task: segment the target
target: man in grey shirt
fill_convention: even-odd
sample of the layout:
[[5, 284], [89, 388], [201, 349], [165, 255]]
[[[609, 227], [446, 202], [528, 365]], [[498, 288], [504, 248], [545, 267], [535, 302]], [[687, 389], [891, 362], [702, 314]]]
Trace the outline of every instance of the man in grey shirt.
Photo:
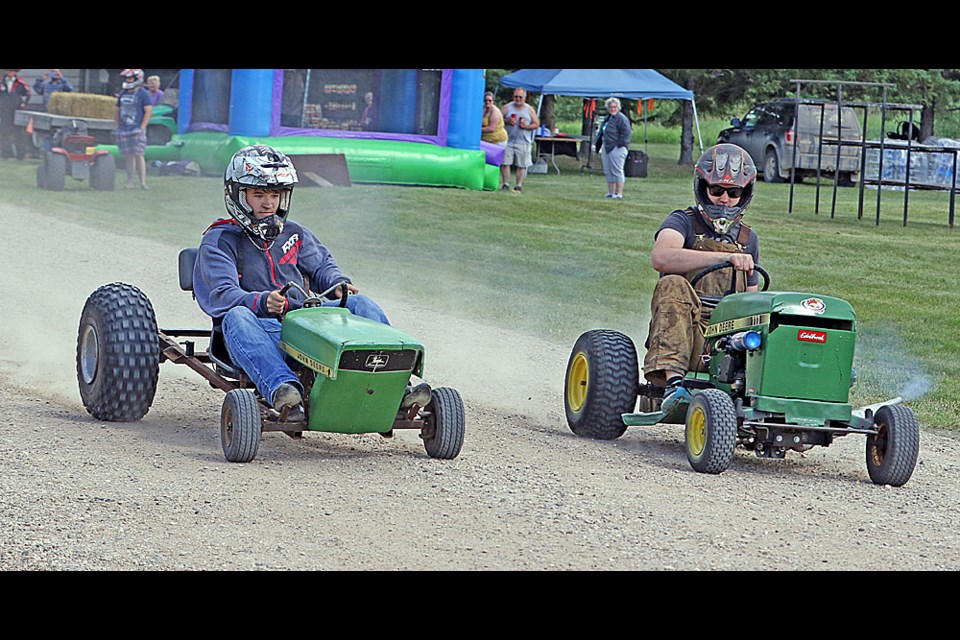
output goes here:
[[522, 191], [522, 185], [528, 166], [532, 164], [532, 156], [531, 149], [535, 132], [540, 126], [539, 119], [534, 109], [526, 103], [526, 90], [522, 88], [516, 88], [513, 92], [513, 101], [504, 105], [501, 109], [508, 137], [500, 169], [501, 175], [501, 191], [509, 191], [510, 171], [510, 165], [516, 166], [516, 184], [513, 190], [518, 193]]

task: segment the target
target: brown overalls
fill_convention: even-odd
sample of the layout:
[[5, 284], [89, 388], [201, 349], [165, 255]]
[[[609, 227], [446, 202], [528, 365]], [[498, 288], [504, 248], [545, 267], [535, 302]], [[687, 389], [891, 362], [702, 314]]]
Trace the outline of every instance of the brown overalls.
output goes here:
[[[700, 280], [695, 290], [689, 282], [703, 269], [697, 269], [683, 275], [669, 274], [660, 278], [655, 287], [651, 302], [651, 316], [643, 368], [644, 375], [650, 383], [661, 386], [666, 384], [664, 370], [682, 372], [707, 370], [701, 357], [704, 345], [704, 335], [712, 310], [702, 306], [698, 295], [720, 296], [730, 288], [731, 270], [723, 269], [709, 274]], [[685, 212], [694, 218], [695, 229], [705, 232], [697, 234], [692, 250], [743, 253], [750, 236], [750, 228], [741, 222], [737, 242], [732, 244], [708, 238], [698, 212], [689, 209]], [[737, 292], [746, 291], [746, 272], [737, 272]]]

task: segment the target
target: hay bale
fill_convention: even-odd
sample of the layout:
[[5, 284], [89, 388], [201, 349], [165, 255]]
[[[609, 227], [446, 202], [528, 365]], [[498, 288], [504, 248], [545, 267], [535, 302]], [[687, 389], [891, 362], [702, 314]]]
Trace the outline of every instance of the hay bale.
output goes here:
[[116, 112], [116, 98], [97, 94], [64, 92], [60, 91], [51, 95], [47, 108], [49, 113], [80, 118], [92, 118], [113, 120]]

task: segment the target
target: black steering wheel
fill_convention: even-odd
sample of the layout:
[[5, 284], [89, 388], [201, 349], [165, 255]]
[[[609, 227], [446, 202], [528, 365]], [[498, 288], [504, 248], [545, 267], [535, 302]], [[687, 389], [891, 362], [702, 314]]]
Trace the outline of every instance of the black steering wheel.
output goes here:
[[318, 294], [309, 293], [302, 287], [293, 281], [289, 281], [280, 291], [280, 295], [285, 297], [291, 287], [298, 289], [304, 296], [303, 308], [320, 307], [326, 295], [330, 293], [339, 287], [341, 288], [341, 295], [339, 307], [343, 308], [346, 307], [349, 294], [346, 281], [339, 282], [323, 292]]
[[[730, 288], [720, 296], [708, 296], [700, 295], [701, 302], [708, 306], [715, 306], [720, 299], [731, 294], [736, 293], [736, 281], [737, 271], [733, 270], [731, 277], [731, 281]], [[706, 268], [698, 273], [690, 282], [693, 287], [704, 277], [709, 274], [727, 268], [733, 269], [733, 262], [725, 261]], [[762, 276], [763, 284], [759, 291], [765, 291], [769, 290], [770, 280], [769, 274], [763, 268], [758, 265], [754, 265], [754, 270]]]

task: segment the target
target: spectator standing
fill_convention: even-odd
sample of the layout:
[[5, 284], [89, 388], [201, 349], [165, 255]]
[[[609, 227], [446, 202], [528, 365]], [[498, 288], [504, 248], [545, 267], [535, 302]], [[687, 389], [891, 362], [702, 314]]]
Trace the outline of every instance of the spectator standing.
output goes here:
[[118, 96], [115, 123], [117, 128], [116, 133], [119, 154], [125, 159], [127, 175], [126, 189], [135, 189], [134, 177], [139, 177], [140, 189], [147, 190], [145, 154], [146, 142], [146, 130], [153, 109], [149, 91], [143, 87], [144, 72], [140, 69], [124, 69], [121, 74], [123, 79], [122, 88]]
[[0, 155], [5, 159], [15, 157], [19, 160], [23, 160], [26, 149], [21, 129], [14, 125], [14, 116], [16, 111], [25, 108], [32, 92], [26, 82], [18, 76], [20, 69], [5, 69], [3, 78], [0, 82]]
[[612, 97], [605, 100], [605, 105], [608, 111], [608, 115], [601, 127], [602, 142], [601, 157], [608, 188], [607, 198], [622, 198], [625, 179], [624, 167], [631, 139], [631, 125], [629, 119], [622, 113], [619, 99]]
[[365, 107], [361, 115], [359, 123], [361, 128], [367, 131], [376, 129], [377, 111], [374, 99], [374, 95], [372, 92], [368, 92], [364, 95]]
[[522, 192], [522, 184], [528, 168], [532, 163], [532, 155], [531, 150], [535, 132], [539, 127], [539, 119], [534, 109], [526, 103], [527, 92], [522, 88], [516, 88], [513, 92], [513, 101], [503, 106], [501, 112], [508, 137], [501, 167], [501, 190], [509, 191], [510, 171], [510, 165], [516, 166], [516, 182], [513, 190], [517, 193]]
[[499, 109], [495, 107], [494, 100], [494, 93], [487, 91], [484, 96], [484, 104], [482, 113], [481, 132], [481, 140], [497, 145], [501, 147], [505, 147], [508, 137], [504, 124], [503, 116]]
[[146, 86], [151, 98], [151, 106], [156, 106], [163, 100], [164, 93], [160, 88], [160, 78], [156, 75], [152, 75], [146, 78]]
[[74, 92], [74, 88], [68, 79], [64, 78], [60, 69], [52, 69], [43, 77], [37, 78], [33, 88], [36, 93], [42, 97], [42, 104], [43, 110], [46, 110], [51, 96], [58, 91], [69, 92]]

